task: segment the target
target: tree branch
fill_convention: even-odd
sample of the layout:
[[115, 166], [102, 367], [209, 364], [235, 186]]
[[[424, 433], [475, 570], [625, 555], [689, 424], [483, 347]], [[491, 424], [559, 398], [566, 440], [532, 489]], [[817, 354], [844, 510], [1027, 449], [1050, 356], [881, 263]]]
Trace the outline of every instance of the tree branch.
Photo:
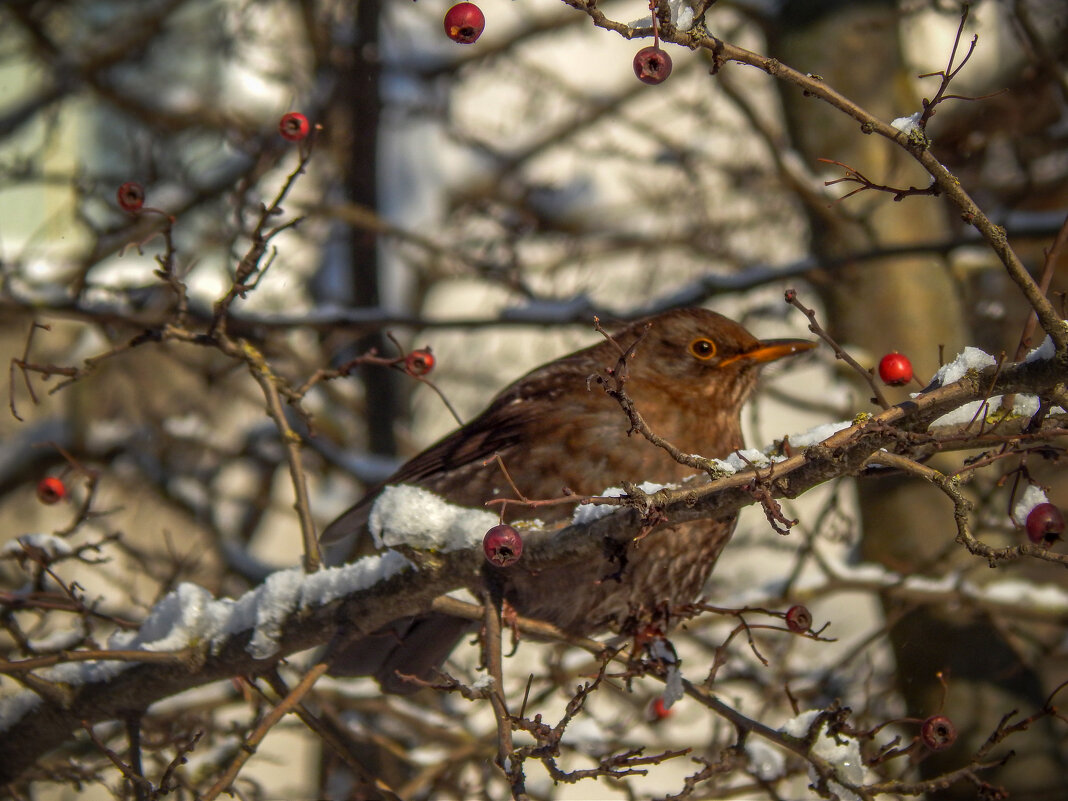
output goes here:
[[[124, 717], [176, 693], [234, 675], [264, 673], [280, 658], [330, 642], [339, 629], [369, 633], [398, 618], [427, 610], [439, 596], [462, 587], [480, 587], [483, 556], [480, 546], [443, 554], [429, 555], [419, 570], [405, 570], [370, 588], [357, 590], [322, 605], [296, 603], [295, 610], [277, 623], [276, 652], [270, 659], [257, 659], [247, 649], [256, 631], [254, 622], [212, 649], [210, 642], [200, 642], [184, 661], [134, 665], [112, 677], [67, 686], [63, 698], [28, 704], [29, 691], [7, 699], [1, 715], [11, 723], [0, 735], [0, 784], [12, 781], [48, 751], [61, 745], [86, 724]], [[772, 497], [794, 497], [833, 478], [856, 474], [879, 449], [907, 450], [905, 433], [924, 432], [932, 421], [963, 404], [993, 394], [1034, 391], [1042, 395], [1064, 390], [1065, 354], [1052, 359], [971, 372], [956, 383], [931, 391], [860, 421], [801, 453], [760, 470]], [[524, 536], [523, 566], [535, 571], [595, 558], [603, 551], [605, 540], [629, 543], [644, 524], [639, 509], [623, 509], [587, 525], [530, 532]], [[753, 475], [746, 471], [699, 486], [657, 493], [665, 525], [692, 520], [722, 518], [756, 501], [749, 488]], [[307, 576], [308, 581], [330, 580], [352, 565]], [[10, 711], [24, 704], [21, 716]], [[604, 499], [623, 504], [627, 499]]]

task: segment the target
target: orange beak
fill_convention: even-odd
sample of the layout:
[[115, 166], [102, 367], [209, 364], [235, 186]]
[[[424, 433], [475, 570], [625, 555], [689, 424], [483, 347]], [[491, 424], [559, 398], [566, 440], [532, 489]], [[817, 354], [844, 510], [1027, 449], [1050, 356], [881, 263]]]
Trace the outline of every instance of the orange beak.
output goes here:
[[794, 339], [777, 339], [763, 341], [754, 349], [728, 358], [720, 362], [721, 367], [736, 361], [744, 360], [756, 363], [765, 363], [770, 362], [806, 351], [816, 347], [817, 343], [806, 340]]

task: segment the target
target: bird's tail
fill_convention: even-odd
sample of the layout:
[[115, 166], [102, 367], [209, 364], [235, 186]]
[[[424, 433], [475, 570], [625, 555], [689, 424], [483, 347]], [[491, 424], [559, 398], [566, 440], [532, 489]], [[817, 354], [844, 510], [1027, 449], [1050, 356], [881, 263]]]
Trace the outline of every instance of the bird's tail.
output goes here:
[[413, 676], [424, 681], [432, 681], [435, 677], [435, 670], [442, 665], [462, 637], [472, 629], [472, 622], [452, 616], [431, 612], [411, 617], [402, 618], [365, 637], [339, 647], [331, 662], [330, 675], [343, 677], [362, 676], [374, 676], [385, 692], [396, 694], [410, 694], [421, 688], [420, 683], [404, 677]]

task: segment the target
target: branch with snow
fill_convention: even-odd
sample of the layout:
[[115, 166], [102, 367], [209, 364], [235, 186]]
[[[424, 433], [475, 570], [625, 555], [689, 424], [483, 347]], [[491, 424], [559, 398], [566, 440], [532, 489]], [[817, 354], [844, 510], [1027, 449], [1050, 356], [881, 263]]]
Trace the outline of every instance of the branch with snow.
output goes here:
[[[445, 509], [437, 518], [442, 539], [414, 540], [416, 547], [431, 547], [417, 568], [393, 550], [341, 567], [306, 574], [298, 569], [281, 571], [241, 598], [213, 600], [206, 590], [186, 583], [158, 603], [137, 633], [115, 635], [110, 646], [123, 651], [123, 659], [57, 665], [33, 674], [40, 691], [27, 689], [0, 700], [0, 782], [11, 780], [45, 752], [61, 744], [85, 723], [112, 719], [184, 690], [230, 676], [264, 672], [280, 658], [330, 642], [338, 633], [367, 634], [400, 617], [427, 610], [438, 596], [462, 587], [479, 588], [484, 561], [480, 546], [455, 537], [452, 525], [468, 513]], [[998, 369], [966, 370], [955, 383], [933, 389], [879, 414], [861, 419], [804, 451], [759, 468], [762, 485], [773, 497], [793, 497], [833, 478], [857, 473], [881, 450], [906, 452], [921, 445], [911, 442], [909, 434], [926, 433], [931, 423], [962, 404], [992, 395], [1028, 391], [1047, 396], [1060, 387], [1066, 370], [1059, 357], [1026, 361]], [[600, 554], [607, 539], [626, 544], [643, 525], [642, 509], [627, 508], [585, 524], [526, 533], [521, 569], [537, 571]], [[743, 470], [711, 482], [658, 491], [654, 497], [665, 524], [722, 517], [753, 503], [754, 470]], [[377, 523], [381, 538], [399, 545], [417, 532], [418, 523], [383, 513]], [[163, 663], [130, 661], [129, 654], [136, 651], [177, 654]], [[626, 505], [630, 498], [603, 498], [603, 502]], [[17, 676], [16, 662], [5, 671]]]

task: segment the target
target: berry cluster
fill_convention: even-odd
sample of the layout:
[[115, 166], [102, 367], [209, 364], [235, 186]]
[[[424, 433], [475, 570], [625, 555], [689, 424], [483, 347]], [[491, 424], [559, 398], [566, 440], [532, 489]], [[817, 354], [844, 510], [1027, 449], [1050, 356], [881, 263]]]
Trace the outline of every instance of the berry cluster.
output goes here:
[[[460, 2], [448, 9], [443, 20], [445, 35], [458, 44], [472, 44], [479, 39], [485, 28], [486, 21], [485, 16], [479, 6], [471, 2]], [[670, 76], [672, 69], [672, 59], [659, 45], [659, 34], [657, 20], [654, 12], [653, 23], [654, 44], [641, 49], [633, 58], [633, 67], [636, 77], [644, 83], [653, 85], [661, 83]], [[651, 2], [650, 9], [656, 8]]]
[[[309, 135], [311, 128], [308, 118], [300, 112], [288, 112], [280, 118], [278, 126], [279, 134], [289, 142], [298, 142], [304, 140]], [[117, 202], [120, 208], [129, 213], [136, 213], [142, 211], [146, 197], [144, 188], [140, 183], [129, 181], [120, 185], [116, 193]]]

